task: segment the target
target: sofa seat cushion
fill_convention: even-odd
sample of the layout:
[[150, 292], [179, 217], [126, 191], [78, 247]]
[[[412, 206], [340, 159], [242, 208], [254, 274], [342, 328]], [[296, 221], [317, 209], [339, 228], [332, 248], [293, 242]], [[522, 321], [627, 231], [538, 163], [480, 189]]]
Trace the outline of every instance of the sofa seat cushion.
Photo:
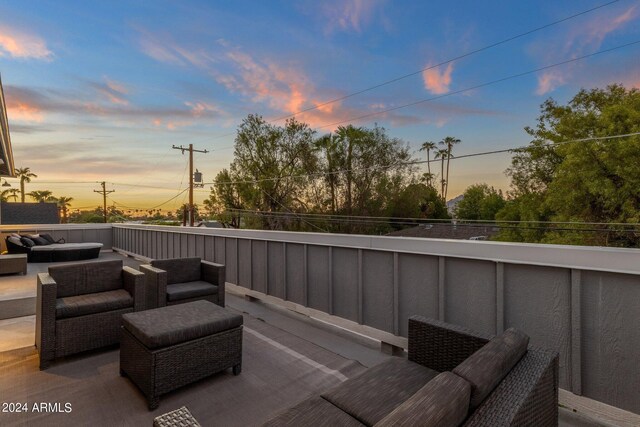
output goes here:
[[129, 293], [123, 289], [111, 291], [94, 293], [65, 297], [56, 299], [56, 318], [61, 319], [93, 314], [133, 307], [134, 300]]
[[267, 427], [286, 426], [296, 427], [303, 426], [326, 427], [360, 427], [364, 425], [359, 421], [342, 411], [321, 397], [314, 396], [283, 412], [266, 422], [263, 426]]
[[84, 249], [97, 249], [103, 247], [103, 243], [57, 243], [31, 247], [32, 251], [42, 252], [53, 251], [81, 250]]
[[203, 281], [192, 281], [192, 282], [169, 284], [166, 289], [167, 297], [167, 301], [177, 301], [191, 298], [195, 298], [215, 294], [218, 292], [218, 287], [207, 282]]
[[524, 355], [527, 351], [529, 336], [514, 328], [510, 328], [500, 335], [494, 338], [457, 366], [452, 372], [466, 380], [471, 384], [471, 393], [470, 410], [474, 411], [502, 380]]
[[399, 357], [394, 357], [371, 368], [359, 375], [346, 381], [339, 386], [323, 394], [322, 397], [366, 425], [372, 426], [381, 420], [420, 389], [439, 373], [418, 364]]
[[443, 372], [435, 377], [377, 424], [376, 427], [415, 426], [419, 425], [437, 427], [455, 427], [461, 424], [467, 416], [469, 407], [471, 388], [470, 384], [465, 380], [450, 372]]
[[148, 348], [153, 349], [169, 346], [193, 340], [225, 331], [241, 326], [243, 322], [242, 316], [208, 301], [198, 301], [175, 305], [123, 315], [123, 327]]

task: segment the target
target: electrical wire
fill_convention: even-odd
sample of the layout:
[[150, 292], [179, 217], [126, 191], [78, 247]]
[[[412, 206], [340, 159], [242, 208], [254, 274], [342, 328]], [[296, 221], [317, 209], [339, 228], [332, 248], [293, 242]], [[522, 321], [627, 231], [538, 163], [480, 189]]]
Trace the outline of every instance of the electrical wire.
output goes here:
[[[266, 178], [251, 180], [212, 182], [203, 183], [203, 185], [225, 185], [254, 184], [285, 179], [307, 178], [338, 174], [359, 171], [366, 171], [391, 169], [395, 167], [415, 165], [440, 162], [440, 159], [432, 159], [428, 160], [419, 160], [407, 162], [398, 162], [389, 165], [359, 168], [346, 169], [305, 174], [291, 175], [285, 175], [280, 177]], [[552, 142], [540, 145], [536, 147], [550, 147], [554, 148], [559, 145], [572, 143], [583, 142], [598, 140], [606, 140], [622, 138], [640, 135], [639, 132], [625, 134], [597, 137], [593, 137], [570, 140], [566, 141]], [[531, 148], [531, 145], [518, 147], [459, 155], [460, 156], [452, 156], [450, 160], [457, 160], [466, 158], [505, 153], [522, 151]]]
[[564, 18], [507, 38], [497, 42], [470, 51], [439, 63], [380, 83], [334, 99], [329, 100], [287, 115], [269, 121], [274, 122], [290, 118], [306, 112], [318, 109], [330, 104], [341, 101], [396, 82], [451, 63], [515, 40], [542, 30], [570, 20], [608, 6], [618, 2], [620, 0], [614, 0], [569, 16]]
[[588, 54], [531, 70], [511, 75], [498, 79], [459, 90], [454, 91], [444, 94], [429, 98], [378, 111], [355, 117], [319, 126], [315, 129], [322, 129], [356, 121], [405, 108], [437, 100], [478, 89], [517, 78], [582, 60], [599, 55], [612, 52], [621, 49], [635, 45], [640, 43], [640, 39], [632, 42]]
[[[614, 0], [577, 13], [564, 18], [507, 38], [502, 40], [470, 51], [439, 63], [374, 85], [312, 106], [287, 115], [268, 120], [270, 122], [275, 122], [293, 117], [306, 112], [318, 109], [323, 107], [370, 91], [428, 71], [487, 50], [551, 27], [589, 13], [611, 5], [618, 2], [620, 0]], [[212, 138], [217, 139], [228, 136], [234, 135], [234, 133], [222, 134]], [[215, 151], [227, 150], [233, 146], [216, 149]]]

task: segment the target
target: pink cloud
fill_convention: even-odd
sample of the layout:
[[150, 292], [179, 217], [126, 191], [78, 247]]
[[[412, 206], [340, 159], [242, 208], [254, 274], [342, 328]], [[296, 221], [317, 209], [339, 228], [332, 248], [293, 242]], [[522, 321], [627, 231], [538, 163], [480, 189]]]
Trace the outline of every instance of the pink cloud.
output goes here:
[[[439, 67], [428, 69], [423, 72], [423, 77], [425, 88], [433, 94], [444, 94], [448, 92], [452, 80], [451, 76], [453, 69], [453, 63], [449, 63], [444, 71], [439, 71]], [[427, 63], [427, 67], [431, 66]]]
[[[547, 63], [551, 63], [582, 55], [599, 49], [606, 37], [613, 33], [621, 30], [629, 23], [638, 17], [638, 7], [634, 5], [621, 12], [598, 15], [586, 23], [572, 27], [565, 37], [565, 41], [556, 48], [549, 49], [548, 44], [535, 46], [540, 57]], [[574, 76], [580, 68], [580, 64], [572, 64], [544, 72], [538, 76], [538, 82], [535, 94], [544, 95], [569, 81], [575, 80]]]
[[29, 58], [45, 60], [50, 60], [54, 54], [47, 48], [45, 41], [41, 38], [35, 35], [27, 33], [17, 29], [5, 26], [0, 26], [0, 57], [7, 55], [16, 58]]
[[560, 71], [556, 70], [551, 70], [553, 71], [548, 71], [538, 76], [538, 86], [536, 90], [536, 95], [543, 95], [547, 93], [552, 91], [565, 83], [565, 77]]

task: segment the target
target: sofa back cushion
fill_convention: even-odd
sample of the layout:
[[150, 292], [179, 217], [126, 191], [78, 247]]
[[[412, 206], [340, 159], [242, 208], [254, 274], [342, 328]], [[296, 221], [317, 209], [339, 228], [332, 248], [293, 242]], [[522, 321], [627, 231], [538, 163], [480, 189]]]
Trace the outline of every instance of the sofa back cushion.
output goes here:
[[49, 273], [53, 278], [57, 284], [57, 298], [100, 292], [110, 291], [122, 288], [122, 274], [123, 262], [120, 260], [110, 260], [108, 261], [100, 261], [85, 263], [80, 263], [49, 267]]
[[167, 272], [167, 284], [172, 284], [196, 281], [201, 280], [201, 259], [196, 257], [190, 258], [180, 258], [157, 260], [152, 260], [151, 265]]
[[455, 368], [452, 372], [470, 383], [471, 389], [470, 411], [474, 411], [526, 353], [529, 340], [529, 336], [514, 328], [510, 328], [501, 335], [494, 338]]
[[464, 421], [468, 414], [471, 390], [470, 384], [465, 380], [450, 372], [442, 372], [430, 381], [408, 399], [375, 425], [375, 427], [418, 426], [447, 427], [456, 427]]

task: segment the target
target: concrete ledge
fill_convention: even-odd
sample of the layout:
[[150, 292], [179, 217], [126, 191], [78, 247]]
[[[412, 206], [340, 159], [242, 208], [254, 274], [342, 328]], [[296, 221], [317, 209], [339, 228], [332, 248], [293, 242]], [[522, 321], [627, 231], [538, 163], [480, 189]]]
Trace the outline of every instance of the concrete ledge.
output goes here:
[[3, 300], [0, 300], [0, 320], [33, 315], [35, 314], [36, 304], [36, 297], [26, 297], [24, 298], [19, 298]]

